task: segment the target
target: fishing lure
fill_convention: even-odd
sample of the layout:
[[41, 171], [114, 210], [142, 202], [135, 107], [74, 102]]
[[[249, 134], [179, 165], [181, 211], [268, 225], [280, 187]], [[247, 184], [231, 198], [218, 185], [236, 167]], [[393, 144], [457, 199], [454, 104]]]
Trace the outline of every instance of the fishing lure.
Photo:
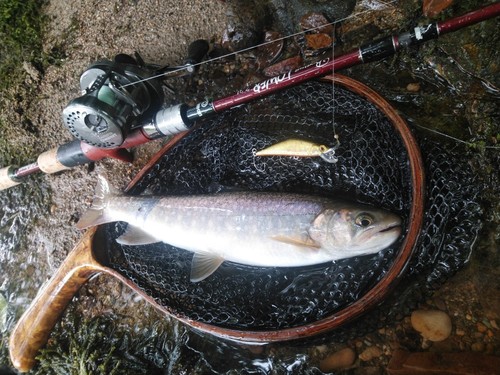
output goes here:
[[335, 154], [335, 150], [338, 146], [338, 142], [336, 146], [329, 148], [327, 146], [318, 144], [308, 140], [292, 139], [287, 139], [256, 152], [255, 156], [279, 156], [302, 157], [320, 157], [327, 162], [332, 163], [336, 163], [338, 159]]

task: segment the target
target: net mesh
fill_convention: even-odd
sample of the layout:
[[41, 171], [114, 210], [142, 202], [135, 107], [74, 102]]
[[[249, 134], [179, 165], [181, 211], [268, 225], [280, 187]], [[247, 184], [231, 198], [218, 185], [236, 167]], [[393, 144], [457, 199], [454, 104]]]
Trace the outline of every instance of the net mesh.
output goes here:
[[[131, 190], [130, 194], [174, 195], [211, 193], [228, 190], [281, 191], [322, 195], [362, 202], [390, 210], [401, 215], [406, 229], [411, 205], [411, 182], [408, 155], [399, 134], [381, 111], [365, 99], [344, 88], [336, 87], [334, 98], [330, 84], [310, 82], [279, 93], [250, 105], [224, 113], [194, 129], [159, 160]], [[259, 330], [282, 329], [312, 323], [344, 308], [354, 302], [380, 281], [392, 264], [395, 255], [401, 247], [402, 239], [390, 247], [374, 255], [350, 258], [320, 265], [301, 268], [259, 268], [225, 262], [216, 273], [198, 284], [189, 281], [192, 253], [164, 244], [140, 246], [122, 246], [113, 240], [124, 232], [125, 223], [114, 223], [101, 227], [108, 239], [106, 250], [110, 266], [132, 281], [159, 304], [178, 316], [225, 328]], [[349, 325], [337, 332], [344, 338], [348, 331], [357, 333], [382, 321], [401, 314], [426, 291], [440, 284], [464, 265], [470, 254], [472, 244], [479, 228], [479, 207], [476, 201], [477, 185], [451, 154], [432, 142], [422, 143], [427, 179], [427, 197], [423, 229], [404, 277], [397, 290], [353, 331]], [[332, 123], [332, 111], [335, 117], [335, 131], [341, 143], [336, 151], [339, 161], [333, 165], [318, 158], [299, 158], [278, 156], [258, 157], [255, 152], [277, 142], [291, 138], [306, 139], [329, 147], [335, 144]]]

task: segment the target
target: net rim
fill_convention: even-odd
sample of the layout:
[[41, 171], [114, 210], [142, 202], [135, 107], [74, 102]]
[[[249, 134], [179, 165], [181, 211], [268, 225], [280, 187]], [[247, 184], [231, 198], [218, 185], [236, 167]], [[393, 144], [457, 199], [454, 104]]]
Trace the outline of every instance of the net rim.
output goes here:
[[[381, 280], [356, 301], [342, 309], [324, 318], [312, 323], [294, 327], [272, 330], [247, 330], [226, 328], [179, 316], [164, 306], [160, 305], [149, 296], [136, 287], [130, 280], [119, 277], [124, 282], [139, 293], [156, 308], [195, 329], [227, 340], [247, 343], [260, 344], [295, 340], [320, 335], [352, 322], [382, 302], [394, 289], [402, 278], [413, 253], [422, 226], [424, 214], [425, 180], [423, 162], [419, 146], [410, 129], [404, 120], [390, 104], [380, 95], [375, 91], [362, 83], [346, 76], [336, 74], [323, 77], [320, 81], [341, 86], [366, 99], [384, 113], [401, 137], [407, 151], [411, 176], [412, 196], [412, 204], [410, 209], [408, 230], [400, 250], [397, 254], [391, 267]], [[158, 160], [189, 133], [185, 132], [175, 136], [165, 144], [162, 148], [134, 178], [126, 188], [127, 192], [156, 164]]]

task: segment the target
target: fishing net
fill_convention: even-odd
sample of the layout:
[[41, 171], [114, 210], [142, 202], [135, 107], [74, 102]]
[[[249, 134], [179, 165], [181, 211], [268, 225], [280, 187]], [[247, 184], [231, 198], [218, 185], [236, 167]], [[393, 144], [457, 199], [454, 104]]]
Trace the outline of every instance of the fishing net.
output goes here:
[[[403, 227], [407, 230], [412, 200], [412, 184], [407, 151], [400, 136], [383, 112], [367, 100], [344, 88], [319, 82], [310, 82], [279, 93], [250, 105], [229, 111], [197, 127], [160, 158], [128, 193], [162, 195], [199, 194], [239, 190], [305, 193], [362, 202], [395, 212], [403, 218]], [[258, 268], [226, 262], [212, 275], [198, 284], [189, 281], [192, 253], [162, 243], [143, 246], [121, 246], [114, 239], [124, 232], [125, 223], [114, 223], [101, 227], [108, 239], [105, 246], [110, 266], [130, 280], [160, 305], [179, 317], [219, 327], [242, 330], [276, 330], [310, 324], [346, 308], [379, 283], [393, 263], [404, 237], [390, 247], [374, 255], [355, 257], [303, 268]], [[468, 259], [479, 225], [480, 210], [476, 200], [477, 188], [460, 163], [436, 144], [425, 142], [422, 146], [427, 179], [427, 195], [423, 228], [402, 280], [386, 302], [375, 309], [368, 318], [336, 331], [341, 336], [356, 335], [367, 329], [405, 313], [425, 292], [437, 286], [461, 268]], [[319, 158], [303, 158], [278, 156], [258, 157], [255, 152], [277, 142], [291, 138], [305, 139], [329, 146], [335, 145], [334, 134], [338, 135], [340, 143], [336, 151], [338, 163], [328, 163]]]

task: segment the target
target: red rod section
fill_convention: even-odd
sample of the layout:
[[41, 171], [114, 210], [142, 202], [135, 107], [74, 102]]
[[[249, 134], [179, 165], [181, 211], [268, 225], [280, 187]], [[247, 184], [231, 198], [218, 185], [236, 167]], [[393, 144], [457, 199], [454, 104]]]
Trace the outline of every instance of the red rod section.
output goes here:
[[474, 24], [500, 15], [500, 2], [498, 2], [485, 7], [448, 20], [442, 22], [438, 22], [438, 29], [440, 35], [447, 33], [452, 32], [457, 30]]
[[[306, 81], [326, 75], [334, 71], [364, 63], [380, 60], [393, 54], [402, 48], [420, 44], [428, 40], [435, 39], [440, 35], [448, 33], [500, 15], [500, 1], [485, 7], [445, 21], [433, 23], [425, 26], [418, 26], [408, 32], [383, 38], [364, 45], [342, 56], [324, 59], [308, 66], [299, 68], [256, 84], [239, 93], [199, 106], [185, 110], [182, 117], [188, 120], [186, 124], [209, 115], [238, 106], [263, 97], [272, 93]], [[141, 129], [137, 129], [130, 134], [118, 149], [99, 149], [76, 140], [60, 146], [57, 150], [56, 160], [66, 167], [71, 167], [102, 159], [106, 157], [111, 157], [126, 161], [131, 161], [131, 155], [125, 150], [153, 140]], [[34, 163], [10, 172], [13, 181], [40, 171], [39, 163]]]
[[262, 82], [258, 83], [242, 92], [228, 97], [213, 101], [213, 107], [216, 112], [220, 112], [234, 107], [239, 105], [244, 104], [272, 93], [303, 82], [326, 75], [334, 71], [362, 63], [361, 56], [358, 49], [334, 59], [327, 58], [305, 67], [300, 68], [266, 80]]
[[[419, 26], [408, 32], [383, 38], [364, 45], [355, 50], [334, 59], [326, 58], [314, 64], [291, 71], [256, 84], [240, 93], [216, 100], [212, 103], [214, 112], [219, 112], [254, 100], [283, 89], [306, 81], [311, 79], [320, 77], [335, 71], [362, 63], [376, 61], [392, 55], [402, 48], [417, 45], [429, 40], [435, 39], [441, 34], [445, 34], [500, 15], [500, 3], [496, 3], [477, 10], [473, 11], [440, 23], [433, 23], [426, 26]], [[210, 114], [210, 110], [201, 115]]]

